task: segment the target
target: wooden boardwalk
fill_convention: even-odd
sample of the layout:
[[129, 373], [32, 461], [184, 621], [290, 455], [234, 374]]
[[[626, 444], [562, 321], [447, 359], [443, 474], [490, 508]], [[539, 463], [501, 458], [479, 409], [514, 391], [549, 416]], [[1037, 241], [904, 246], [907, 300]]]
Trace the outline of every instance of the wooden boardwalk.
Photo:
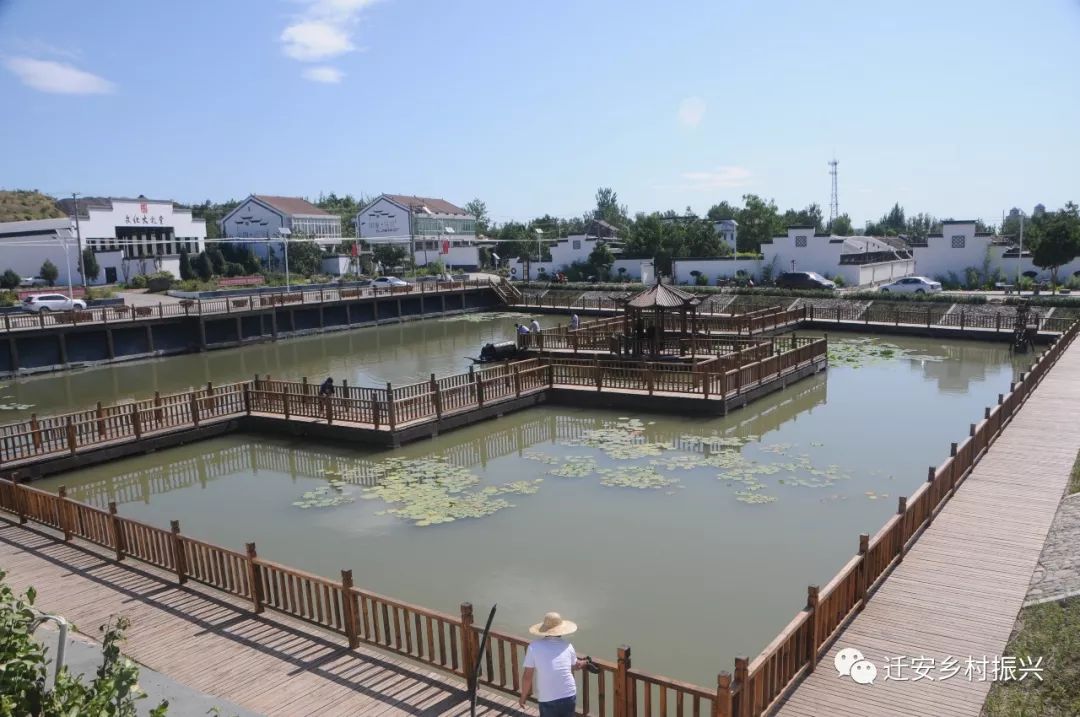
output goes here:
[[[142, 564], [116, 562], [112, 556], [66, 542], [57, 536], [0, 518], [0, 567], [8, 572], [8, 581], [20, 590], [32, 585], [38, 590], [38, 608], [63, 615], [92, 637], [111, 615], [121, 614], [132, 620], [124, 654], [190, 687], [267, 715], [467, 715], [469, 710], [462, 679], [369, 648], [348, 649], [339, 638], [277, 613], [253, 614], [249, 602], [224, 596], [193, 584], [177, 585], [174, 575]], [[535, 715], [535, 704], [526, 712], [519, 711], [511, 697], [481, 691], [477, 713], [485, 715]]]
[[[991, 684], [993, 656], [1002, 656], [1080, 446], [1080, 422], [1075, 420], [1076, 405], [1080, 405], [1080, 343], [1069, 347], [965, 481], [865, 607], [841, 633], [816, 668], [774, 714], [786, 717], [833, 715], [848, 717], [931, 715], [979, 715]], [[843, 648], [857, 648], [878, 667], [878, 677], [874, 685], [861, 685], [839, 675], [833, 666], [836, 653]], [[912, 680], [911, 660], [914, 656], [935, 659], [929, 679]], [[990, 658], [986, 680], [967, 678], [967, 658]], [[886, 662], [903, 656], [907, 681], [886, 679]], [[959, 660], [960, 672], [941, 680], [941, 660], [950, 657]]]

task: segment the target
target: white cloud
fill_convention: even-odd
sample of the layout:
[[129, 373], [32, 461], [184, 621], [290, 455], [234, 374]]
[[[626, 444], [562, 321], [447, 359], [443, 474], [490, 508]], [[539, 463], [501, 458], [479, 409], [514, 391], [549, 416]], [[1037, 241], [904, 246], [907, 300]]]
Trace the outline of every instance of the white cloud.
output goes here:
[[742, 187], [749, 184], [752, 174], [747, 168], [736, 166], [722, 166], [709, 171], [684, 172], [681, 176], [684, 181], [681, 188], [691, 191], [709, 191]]
[[352, 51], [354, 47], [347, 33], [342, 29], [324, 22], [308, 21], [294, 24], [284, 30], [280, 38], [286, 55], [300, 61], [318, 61], [341, 55]]
[[340, 82], [345, 74], [342, 71], [334, 67], [328, 66], [314, 66], [304, 70], [302, 76], [311, 81], [329, 84], [336, 84]]
[[26, 85], [43, 92], [66, 94], [106, 94], [114, 91], [114, 85], [104, 78], [79, 69], [69, 64], [59, 62], [22, 57], [14, 57], [5, 60], [5, 66]]
[[693, 128], [697, 127], [702, 121], [706, 111], [706, 105], [705, 100], [700, 97], [695, 96], [683, 99], [679, 105], [677, 114], [679, 123], [683, 126]]
[[[279, 39], [287, 56], [302, 62], [318, 62], [350, 53], [356, 49], [352, 37], [352, 33], [362, 11], [378, 0], [299, 0], [304, 8], [282, 32]], [[334, 80], [321, 79], [316, 81], [339, 81], [343, 74], [339, 72]], [[330, 73], [322, 72], [322, 77], [329, 77]]]

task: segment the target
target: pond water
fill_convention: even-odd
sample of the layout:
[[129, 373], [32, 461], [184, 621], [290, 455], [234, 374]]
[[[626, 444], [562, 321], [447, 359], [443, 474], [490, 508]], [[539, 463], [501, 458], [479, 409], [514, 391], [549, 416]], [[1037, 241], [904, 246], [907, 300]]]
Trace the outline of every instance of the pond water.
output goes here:
[[[546, 406], [530, 409], [391, 451], [238, 434], [74, 472], [40, 483], [51, 490], [64, 483], [72, 496], [102, 506], [116, 499], [122, 513], [163, 527], [178, 518], [185, 533], [237, 549], [254, 539], [261, 556], [328, 576], [353, 568], [356, 584], [389, 596], [456, 614], [461, 601], [472, 601], [479, 615], [498, 602], [497, 626], [521, 634], [547, 610], [557, 610], [582, 625], [574, 641], [580, 652], [612, 658], [619, 643], [633, 646], [635, 666], [707, 685], [739, 655], [755, 656], [804, 604], [807, 584], [824, 584], [856, 550], [859, 532], [874, 533], [896, 509], [897, 496], [910, 494], [925, 478], [928, 465], [939, 463], [1019, 371], [1006, 345], [905, 338], [833, 335], [829, 370], [721, 418], [709, 419]], [[357, 376], [375, 382], [459, 368], [458, 358], [506, 330], [507, 319], [462, 323], [452, 339], [440, 335], [440, 324], [394, 328], [421, 336], [415, 343], [380, 346], [362, 332], [352, 337], [320, 337], [315, 348], [256, 347], [274, 357], [240, 363], [223, 355], [219, 365], [233, 368], [220, 382], [255, 373]], [[350, 341], [349, 357], [317, 345]], [[214, 355], [194, 358], [201, 371]]]
[[[251, 379], [255, 373], [293, 381], [305, 376], [320, 383], [327, 375], [354, 385], [378, 387], [388, 382], [403, 384], [426, 380], [432, 372], [440, 376], [465, 371], [471, 363], [467, 357], [478, 356], [483, 343], [513, 338], [514, 323], [531, 321], [532, 315], [488, 312], [316, 335], [211, 352], [114, 364], [85, 370], [35, 376], [0, 383], [0, 424], [28, 418], [31, 413], [42, 415], [81, 409], [98, 402], [109, 403], [152, 396], [155, 390], [165, 394], [182, 392], [211, 381], [216, 385]], [[544, 326], [569, 322], [565, 316], [540, 316]]]

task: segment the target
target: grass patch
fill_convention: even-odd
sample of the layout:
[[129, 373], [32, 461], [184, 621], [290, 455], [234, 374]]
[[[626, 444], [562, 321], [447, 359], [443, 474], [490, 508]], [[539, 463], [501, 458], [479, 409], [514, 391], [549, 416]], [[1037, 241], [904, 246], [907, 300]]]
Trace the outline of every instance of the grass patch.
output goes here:
[[1066, 717], [1080, 714], [1080, 597], [1060, 602], [1051, 602], [1026, 608], [1021, 611], [1017, 629], [1005, 651], [1005, 656], [1042, 658], [1042, 682], [1030, 674], [1022, 681], [994, 682], [984, 707], [985, 717]]
[[62, 218], [66, 215], [57, 207], [53, 198], [34, 190], [0, 190], [0, 222], [36, 220], [54, 218]]
[[1071, 494], [1080, 492], [1080, 453], [1078, 453], [1077, 458], [1072, 469], [1071, 476], [1068, 488], [1068, 493]]

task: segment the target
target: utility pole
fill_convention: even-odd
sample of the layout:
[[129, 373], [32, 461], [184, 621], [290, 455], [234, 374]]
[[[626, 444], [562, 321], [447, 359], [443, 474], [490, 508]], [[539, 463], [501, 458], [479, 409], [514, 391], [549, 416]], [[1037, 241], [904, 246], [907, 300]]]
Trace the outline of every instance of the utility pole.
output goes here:
[[831, 179], [831, 194], [829, 216], [829, 227], [830, 233], [839, 214], [838, 207], [838, 162], [834, 157], [829, 163]]
[[[79, 219], [78, 203], [77, 200], [78, 194], [73, 192], [72, 196], [74, 207], [75, 224], [77, 240], [78, 260], [78, 264], [84, 290], [87, 288], [82, 245], [81, 240], [81, 231]], [[70, 285], [70, 275], [69, 277], [69, 287]]]
[[1022, 263], [1023, 243], [1024, 215], [1022, 211], [1019, 216], [1020, 221], [1019, 240], [1017, 271], [1017, 295], [1020, 295], [1020, 284]]

